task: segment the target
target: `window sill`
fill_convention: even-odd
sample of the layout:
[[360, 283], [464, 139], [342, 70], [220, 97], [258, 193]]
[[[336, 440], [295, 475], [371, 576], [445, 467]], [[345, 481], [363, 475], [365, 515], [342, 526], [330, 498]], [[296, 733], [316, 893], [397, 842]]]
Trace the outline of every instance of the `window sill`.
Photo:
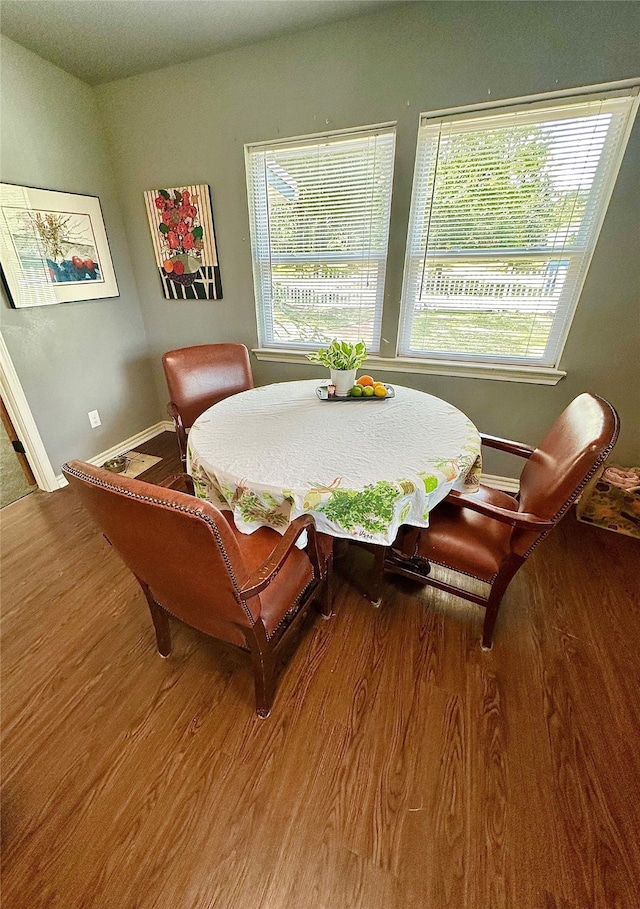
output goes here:
[[[440, 360], [423, 360], [411, 358], [387, 358], [371, 355], [366, 359], [367, 367], [379, 371], [389, 371], [402, 373], [425, 374], [465, 378], [473, 378], [553, 386], [566, 376], [566, 372], [557, 369], [546, 367], [493, 365]], [[299, 351], [267, 348], [259, 348], [251, 350], [259, 361], [293, 363], [306, 363], [311, 366], [305, 354]]]

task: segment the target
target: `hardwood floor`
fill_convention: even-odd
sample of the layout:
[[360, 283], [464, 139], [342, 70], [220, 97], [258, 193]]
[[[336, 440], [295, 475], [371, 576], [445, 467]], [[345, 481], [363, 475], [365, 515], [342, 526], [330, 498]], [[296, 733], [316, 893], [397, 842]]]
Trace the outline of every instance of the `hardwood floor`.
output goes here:
[[[3, 907], [10, 909], [486, 909], [630, 909], [637, 906], [640, 875], [640, 547], [637, 541], [567, 519], [528, 561], [507, 592], [491, 653], [480, 650], [481, 609], [396, 579], [389, 583], [379, 611], [361, 595], [372, 561], [367, 551], [350, 546], [337, 561], [335, 618], [311, 623], [280, 682], [272, 714], [266, 722], [256, 718], [248, 657], [181, 626], [175, 629], [173, 657], [159, 659], [147, 607], [135, 582], [67, 489], [51, 494], [38, 492], [2, 510]], [[178, 468], [174, 436], [168, 433], [142, 447], [165, 458], [151, 473], [153, 480]]]

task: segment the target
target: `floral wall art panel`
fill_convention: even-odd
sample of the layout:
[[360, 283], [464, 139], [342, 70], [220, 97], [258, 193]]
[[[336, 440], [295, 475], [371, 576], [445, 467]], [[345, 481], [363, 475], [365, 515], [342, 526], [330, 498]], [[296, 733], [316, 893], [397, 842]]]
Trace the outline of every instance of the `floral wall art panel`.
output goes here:
[[119, 293], [98, 197], [0, 183], [0, 252], [1, 274], [11, 306], [18, 308], [118, 297]]
[[144, 195], [154, 251], [165, 298], [178, 300], [197, 299], [222, 299], [222, 287], [216, 245], [209, 187], [205, 183], [146, 191]]

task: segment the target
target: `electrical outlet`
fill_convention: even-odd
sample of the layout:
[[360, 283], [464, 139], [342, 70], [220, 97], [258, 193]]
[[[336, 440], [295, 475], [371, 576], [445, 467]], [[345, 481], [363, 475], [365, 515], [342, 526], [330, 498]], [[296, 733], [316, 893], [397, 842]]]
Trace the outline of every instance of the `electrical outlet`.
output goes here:
[[89, 420], [92, 428], [96, 428], [101, 425], [101, 421], [98, 410], [95, 410], [88, 413]]

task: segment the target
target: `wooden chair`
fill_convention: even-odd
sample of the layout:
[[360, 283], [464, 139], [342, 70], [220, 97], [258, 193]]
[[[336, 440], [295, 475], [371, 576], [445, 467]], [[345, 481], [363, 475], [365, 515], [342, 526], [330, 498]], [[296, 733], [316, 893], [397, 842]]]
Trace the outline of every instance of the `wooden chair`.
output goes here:
[[170, 398], [168, 410], [174, 421], [183, 469], [186, 470], [187, 432], [199, 416], [212, 405], [234, 394], [253, 388], [254, 384], [248, 349], [241, 343], [219, 343], [189, 347], [168, 351], [163, 355], [162, 361]]
[[[486, 435], [481, 436], [483, 445], [527, 459], [520, 477], [518, 495], [512, 495], [484, 486], [475, 494], [465, 495], [453, 492], [432, 511], [428, 530], [404, 526], [393, 546], [377, 552], [376, 582], [371, 599], [380, 599], [383, 573], [402, 575], [484, 606], [486, 610], [482, 638], [483, 648], [490, 648], [499, 607], [510, 581], [532, 552], [559, 522], [614, 446], [619, 430], [618, 416], [611, 404], [597, 396], [585, 393], [577, 397], [558, 418], [537, 448]], [[431, 562], [489, 584], [489, 593], [486, 597], [429, 575]]]
[[[211, 504], [174, 489], [164, 488], [113, 474], [77, 460], [63, 465], [63, 473], [107, 538], [135, 576], [147, 600], [155, 630], [158, 652], [166, 658], [171, 654], [170, 616], [204, 633], [249, 651], [253, 662], [257, 715], [268, 717], [275, 692], [278, 665], [284, 648], [312, 604], [317, 602], [324, 618], [331, 617], [332, 583], [332, 538], [316, 532], [312, 516], [303, 516], [293, 521], [283, 536], [266, 527], [246, 536], [235, 529], [233, 521]], [[309, 536], [306, 549], [297, 548], [296, 542], [305, 530]]]

